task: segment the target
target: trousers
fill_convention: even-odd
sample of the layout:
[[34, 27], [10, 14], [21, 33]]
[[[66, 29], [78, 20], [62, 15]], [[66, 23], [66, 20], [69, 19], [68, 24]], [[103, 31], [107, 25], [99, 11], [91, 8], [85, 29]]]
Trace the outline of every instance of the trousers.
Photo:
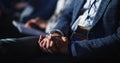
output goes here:
[[60, 62], [65, 63], [72, 63], [72, 61], [70, 61], [70, 57], [60, 54], [52, 54], [44, 52], [43, 51], [38, 44], [38, 42], [39, 38], [34, 36], [30, 37], [16, 38], [3, 39], [0, 39], [0, 63], [11, 63], [9, 62], [16, 63], [52, 63], [50, 62], [55, 63], [53, 62], [58, 63], [62, 63]]

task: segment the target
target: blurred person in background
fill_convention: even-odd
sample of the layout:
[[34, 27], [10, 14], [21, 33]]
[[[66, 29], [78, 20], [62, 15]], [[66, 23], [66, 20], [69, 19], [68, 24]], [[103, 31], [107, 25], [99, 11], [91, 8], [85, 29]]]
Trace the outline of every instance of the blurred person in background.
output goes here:
[[19, 34], [17, 30], [12, 24], [12, 20], [15, 19], [16, 19], [16, 13], [20, 12], [23, 8], [24, 10], [24, 8], [27, 4], [27, 2], [26, 1], [18, 0], [0, 0], [0, 4], [1, 8], [0, 10], [2, 10], [0, 20], [0, 31], [1, 29], [0, 34], [0, 38], [14, 37], [20, 36], [19, 35]]
[[[20, 33], [19, 32], [17, 29], [17, 28], [14, 27], [12, 23], [13, 20], [19, 20], [17, 21], [21, 20], [21, 22], [25, 22], [31, 19], [33, 19], [37, 16], [38, 16], [42, 19], [46, 19], [45, 20], [49, 19], [49, 18], [53, 13], [55, 9], [57, 2], [57, 0], [51, 0], [53, 1], [47, 0], [0, 0], [1, 4], [1, 6], [2, 6], [5, 13], [5, 16], [2, 16], [5, 18], [2, 18], [0, 25], [0, 30], [1, 28], [0, 34], [0, 38], [15, 37], [27, 36], [23, 34], [23, 35]], [[30, 15], [29, 13], [31, 9], [33, 9], [33, 13], [32, 11]]]
[[36, 19], [32, 19], [25, 24], [25, 27], [30, 28], [34, 28], [34, 25], [38, 26], [40, 28], [45, 29], [46, 34], [47, 33], [51, 32], [49, 31], [52, 30], [56, 24], [57, 24], [59, 20], [61, 15], [63, 14], [64, 10], [68, 7], [71, 2], [71, 0], [58, 0], [56, 8], [54, 14], [49, 18], [51, 19], [45, 20], [41, 20], [40, 18], [36, 17]]
[[[21, 22], [25, 23], [31, 20], [32, 19], [36, 19], [38, 17], [43, 20], [48, 20], [54, 12], [57, 2], [57, 0], [29, 0], [29, 2], [28, 6], [24, 9], [22, 16], [23, 16], [23, 17], [21, 17], [20, 20]], [[25, 15], [24, 17], [23, 14], [24, 16], [24, 13], [29, 13], [31, 11], [32, 12], [28, 15]], [[31, 10], [30, 10], [30, 9], [31, 9]]]

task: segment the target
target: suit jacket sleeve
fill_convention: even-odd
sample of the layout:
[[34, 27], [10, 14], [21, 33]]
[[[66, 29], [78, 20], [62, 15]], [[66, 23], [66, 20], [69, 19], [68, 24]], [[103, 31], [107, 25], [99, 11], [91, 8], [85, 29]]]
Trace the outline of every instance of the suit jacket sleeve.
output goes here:
[[70, 31], [70, 24], [72, 20], [72, 15], [73, 11], [74, 3], [71, 3], [68, 8], [67, 6], [65, 10], [62, 14], [62, 16], [61, 16], [59, 21], [57, 25], [52, 31], [55, 31], [56, 29], [62, 31], [63, 35], [64, 33], [66, 37], [67, 36], [69, 31]]
[[111, 35], [101, 38], [90, 40], [77, 41], [72, 44], [76, 47], [75, 48], [77, 55], [77, 57], [83, 57], [81, 58], [91, 57], [95, 58], [96, 57], [100, 58], [103, 57], [108, 57], [119, 56], [120, 50], [119, 51], [120, 47], [120, 27], [118, 27], [117, 33], [115, 33]]
[[[90, 57], [95, 57], [93, 58], [98, 57], [107, 57], [112, 56], [110, 57], [114, 56], [118, 56], [120, 52], [119, 48], [120, 50], [120, 25], [116, 31], [117, 32], [113, 34], [108, 36], [96, 39], [89, 40], [77, 41], [71, 44], [75, 45], [74, 46], [76, 51], [74, 51], [78, 54], [75, 56], [79, 57], [83, 57], [81, 58], [85, 57], [83, 58]], [[55, 29], [59, 29], [60, 30], [67, 36], [68, 31], [69, 33], [70, 28], [71, 18], [73, 17], [72, 15], [73, 7], [71, 7], [75, 5], [74, 4], [73, 2], [68, 9], [61, 18], [58, 24], [55, 28]]]

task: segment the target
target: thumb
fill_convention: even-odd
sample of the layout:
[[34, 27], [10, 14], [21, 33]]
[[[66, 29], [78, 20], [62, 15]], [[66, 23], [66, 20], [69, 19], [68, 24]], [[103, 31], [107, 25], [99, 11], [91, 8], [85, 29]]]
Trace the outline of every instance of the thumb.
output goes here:
[[62, 37], [62, 40], [65, 44], [68, 40], [67, 37]]

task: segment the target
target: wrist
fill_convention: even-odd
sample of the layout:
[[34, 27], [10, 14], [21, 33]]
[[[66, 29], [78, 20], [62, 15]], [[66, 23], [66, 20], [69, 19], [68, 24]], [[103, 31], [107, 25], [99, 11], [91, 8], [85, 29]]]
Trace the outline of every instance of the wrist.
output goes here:
[[63, 32], [57, 29], [54, 30], [49, 33], [52, 34], [56, 34], [60, 36], [64, 36]]

